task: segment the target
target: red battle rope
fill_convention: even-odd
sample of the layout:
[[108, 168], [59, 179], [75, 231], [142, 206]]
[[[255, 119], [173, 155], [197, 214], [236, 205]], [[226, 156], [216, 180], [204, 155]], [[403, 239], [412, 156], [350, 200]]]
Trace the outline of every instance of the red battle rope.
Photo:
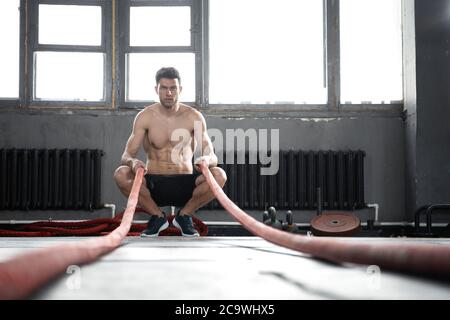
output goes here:
[[[0, 237], [40, 237], [63, 236], [98, 236], [108, 234], [120, 225], [124, 212], [118, 214], [113, 218], [101, 218], [77, 222], [45, 221], [41, 221], [28, 224], [15, 228], [15, 230], [0, 230]], [[133, 223], [131, 226], [127, 236], [139, 236], [148, 225], [145, 223]], [[192, 216], [195, 227], [201, 236], [206, 236], [208, 233], [208, 228], [199, 218]], [[168, 227], [159, 234], [162, 236], [181, 236], [181, 231], [173, 226]], [[149, 214], [141, 208], [136, 208], [135, 213], [141, 212]], [[167, 217], [170, 225], [174, 216], [171, 215]]]
[[95, 260], [118, 247], [127, 234], [130, 229], [138, 199], [139, 192], [143, 177], [144, 171], [142, 168], [138, 168], [123, 218], [119, 227], [106, 236], [94, 238], [76, 243], [70, 243], [42, 249], [26, 254], [19, 256], [11, 260], [0, 263], [0, 300], [11, 299], [23, 299], [27, 297], [35, 290], [55, 277], [59, 274], [65, 272], [68, 266], [85, 264]]
[[200, 168], [215, 196], [225, 209], [248, 230], [254, 234], [263, 238], [269, 242], [327, 260], [340, 263], [344, 262], [368, 265], [376, 265], [381, 268], [413, 273], [425, 274], [431, 276], [450, 278], [450, 246], [438, 244], [390, 243], [370, 243], [350, 241], [343, 241], [338, 239], [311, 237], [293, 234], [272, 228], [252, 218], [232, 202], [225, 194], [215, 180], [205, 164], [201, 163]]

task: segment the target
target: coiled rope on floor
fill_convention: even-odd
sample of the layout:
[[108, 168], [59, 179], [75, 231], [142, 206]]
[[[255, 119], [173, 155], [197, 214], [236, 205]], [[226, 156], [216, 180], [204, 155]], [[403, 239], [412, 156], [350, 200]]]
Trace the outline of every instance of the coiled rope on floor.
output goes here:
[[302, 235], [297, 235], [274, 229], [254, 219], [243, 211], [229, 199], [213, 177], [207, 166], [202, 161], [200, 168], [216, 198], [227, 211], [250, 232], [272, 243], [336, 263], [351, 263], [367, 265], [376, 265], [382, 269], [394, 270], [403, 272], [423, 274], [435, 277], [450, 279], [450, 245], [440, 244], [429, 244], [407, 243], [397, 241], [393, 243], [370, 243], [354, 240], [350, 241], [328, 238], [311, 237]]
[[[0, 237], [36, 237], [67, 236], [96, 236], [108, 234], [120, 225], [124, 212], [118, 214], [113, 218], [101, 218], [83, 221], [75, 222], [47, 221], [41, 221], [32, 223], [17, 227], [13, 230], [4, 230], [0, 229]], [[133, 223], [131, 226], [127, 236], [139, 236], [148, 225], [145, 223]], [[193, 221], [196, 228], [201, 236], [206, 236], [208, 233], [208, 228], [199, 218], [192, 216]], [[181, 236], [180, 230], [172, 226], [171, 226], [160, 233], [161, 236]], [[136, 208], [135, 213], [141, 212], [147, 214], [147, 212], [140, 208]], [[172, 215], [167, 217], [170, 224], [174, 217]]]

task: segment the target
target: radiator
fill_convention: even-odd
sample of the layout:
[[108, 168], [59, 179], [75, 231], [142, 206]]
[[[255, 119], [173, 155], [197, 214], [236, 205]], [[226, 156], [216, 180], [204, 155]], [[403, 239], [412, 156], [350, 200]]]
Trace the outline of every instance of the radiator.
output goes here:
[[[316, 209], [318, 205], [318, 198], [321, 200], [321, 208], [331, 210], [351, 210], [365, 207], [364, 196], [364, 151], [281, 151], [279, 155], [279, 169], [277, 174], [269, 176], [260, 174], [261, 163], [249, 164], [247, 153], [245, 164], [237, 164], [236, 153], [234, 164], [225, 164], [218, 165], [226, 171], [228, 179], [224, 191], [230, 199], [240, 207], [246, 209], [262, 209], [271, 206], [281, 209]], [[214, 199], [205, 209], [221, 208], [220, 204]], [[318, 188], [320, 188], [320, 196], [318, 197]]]
[[101, 208], [101, 158], [104, 153], [100, 150], [72, 149], [0, 149], [0, 210], [35, 210], [60, 209], [91, 210]]

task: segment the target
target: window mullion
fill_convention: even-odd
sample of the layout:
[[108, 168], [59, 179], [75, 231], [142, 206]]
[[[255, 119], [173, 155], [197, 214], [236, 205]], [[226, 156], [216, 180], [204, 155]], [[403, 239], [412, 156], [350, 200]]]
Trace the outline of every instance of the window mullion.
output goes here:
[[204, 59], [203, 54], [203, 19], [202, 0], [196, 0], [193, 4], [191, 11], [191, 43], [193, 47], [195, 55], [195, 77], [196, 81], [195, 104], [198, 106], [202, 106], [205, 104], [204, 99], [204, 94], [203, 63]]
[[119, 90], [117, 99], [120, 107], [124, 107], [126, 103], [126, 99], [125, 95], [126, 91], [126, 84], [128, 76], [127, 73], [126, 60], [126, 55], [130, 50], [130, 24], [129, 20], [130, 14], [130, 0], [121, 0], [117, 2], [118, 8], [119, 29], [117, 31], [117, 38], [119, 46], [118, 51], [118, 65], [119, 73], [118, 78], [119, 82], [118, 86]]
[[326, 42], [327, 80], [328, 102], [328, 109], [332, 111], [338, 111], [340, 104], [340, 34], [339, 29], [340, 25], [339, 20], [339, 0], [325, 0], [326, 4], [326, 16], [324, 17], [326, 20]]
[[111, 39], [111, 73], [112, 71], [111, 79], [112, 87], [111, 108], [116, 109], [120, 106], [121, 78], [121, 74], [120, 61], [121, 53], [120, 30], [120, 2], [124, 1], [112, 0], [111, 13], [112, 20], [111, 25], [111, 30], [112, 34]]
[[202, 86], [200, 88], [200, 107], [209, 107], [209, 0], [199, 0], [201, 9], [201, 30], [202, 30], [200, 38], [201, 42], [200, 46], [201, 58], [200, 73]]
[[28, 85], [28, 81], [25, 67], [27, 62], [26, 61], [28, 55], [27, 51], [28, 45], [24, 42], [28, 40], [27, 39], [28, 29], [27, 31], [28, 25], [28, 18], [27, 13], [28, 11], [26, 7], [28, 1], [24, 0], [20, 0], [20, 46], [19, 50], [20, 54], [19, 79], [19, 107], [26, 107], [26, 86]]
[[39, 1], [34, 1], [26, 0], [27, 21], [28, 20], [26, 32], [28, 36], [26, 40], [26, 61], [25, 74], [26, 80], [24, 92], [24, 100], [23, 107], [29, 107], [34, 96], [35, 80], [35, 65], [34, 60], [35, 52], [38, 46], [38, 11]]
[[114, 69], [112, 55], [114, 54], [112, 46], [112, 37], [114, 36], [112, 32], [112, 25], [113, 21], [112, 16], [113, 15], [112, 8], [112, 1], [109, 1], [109, 3], [102, 3], [102, 33], [101, 37], [102, 39], [101, 43], [105, 54], [103, 80], [104, 78], [104, 97], [106, 105], [112, 106], [113, 104], [112, 100], [113, 96], [113, 85], [112, 81], [113, 67]]

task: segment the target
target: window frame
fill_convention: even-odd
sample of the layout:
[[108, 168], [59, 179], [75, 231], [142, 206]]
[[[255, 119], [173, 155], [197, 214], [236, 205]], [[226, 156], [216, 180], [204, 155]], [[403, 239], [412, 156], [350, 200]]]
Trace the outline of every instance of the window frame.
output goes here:
[[[324, 34], [323, 38], [324, 44], [325, 81], [327, 92], [327, 104], [272, 104], [268, 105], [264, 104], [209, 104], [209, 80], [207, 77], [205, 94], [206, 98], [206, 103], [205, 110], [211, 111], [222, 114], [232, 111], [257, 112], [261, 112], [270, 114], [291, 112], [296, 114], [306, 112], [312, 116], [317, 117], [340, 115], [343, 112], [353, 113], [368, 112], [386, 112], [395, 115], [402, 112], [403, 108], [403, 101], [392, 101], [388, 104], [347, 104], [341, 102], [340, 87], [341, 83], [340, 72], [340, 4], [339, 0], [323, 0]], [[208, 47], [208, 37], [206, 34], [206, 47]], [[206, 62], [208, 65], [209, 56], [207, 56]], [[205, 73], [209, 74], [208, 66]], [[205, 14], [207, 20], [210, 14]], [[207, 3], [207, 0], [202, 0]]]
[[[209, 76], [206, 81], [205, 96], [206, 107], [212, 109], [220, 111], [236, 110], [270, 112], [275, 109], [282, 110], [290, 109], [290, 111], [294, 111], [311, 110], [311, 111], [329, 109], [331, 104], [330, 97], [330, 89], [327, 81], [329, 77], [330, 70], [330, 61], [327, 59], [334, 53], [339, 55], [339, 50], [335, 51], [333, 45], [328, 47], [327, 40], [327, 34], [331, 32], [335, 33], [335, 29], [328, 29], [329, 19], [327, 15], [327, 8], [333, 6], [332, 13], [334, 9], [339, 14], [339, 0], [322, 0], [323, 4], [323, 44], [324, 84], [326, 85], [327, 97], [327, 102], [322, 104], [304, 103], [287, 103], [253, 104], [209, 103]], [[206, 30], [209, 30], [209, 0], [202, 0], [206, 3], [207, 9], [205, 19]], [[207, 64], [206, 74], [209, 75], [209, 53], [208, 52], [206, 64]], [[206, 46], [209, 49], [209, 34], [206, 34], [205, 38]], [[336, 2], [338, 7], [334, 7]], [[337, 22], [339, 22], [339, 16], [337, 18]], [[340, 27], [338, 23], [336, 27]]]
[[[196, 87], [195, 94], [195, 101], [190, 105], [197, 105], [201, 104], [203, 91], [202, 86], [203, 80], [202, 67], [203, 56], [202, 45], [202, 9], [201, 1], [195, 0], [123, 0], [119, 1], [119, 17], [121, 34], [119, 38], [119, 70], [120, 76], [118, 98], [117, 104], [123, 109], [132, 108], [141, 108], [157, 101], [126, 101], [127, 70], [127, 62], [126, 55], [132, 53], [193, 53], [195, 56], [195, 83]], [[150, 6], [167, 7], [187, 6], [191, 7], [191, 46], [130, 46], [130, 25], [129, 20], [131, 7], [152, 7]], [[149, 90], [153, 89], [149, 85]]]
[[[24, 103], [31, 108], [37, 107], [74, 108], [80, 107], [87, 108], [111, 108], [112, 102], [112, 83], [111, 79], [112, 75], [111, 69], [112, 63], [111, 36], [112, 13], [111, 8], [111, 1], [93, 0], [36, 0], [28, 3], [29, 21], [28, 36], [27, 64], [30, 68], [27, 72], [27, 86], [24, 93], [25, 100]], [[34, 99], [35, 86], [36, 80], [36, 67], [34, 59], [36, 51], [45, 52], [70, 52], [101, 53], [105, 55], [103, 70], [104, 97], [104, 101], [82, 101], [38, 100]], [[85, 45], [68, 45], [38, 44], [39, 24], [39, 4], [97, 6], [101, 7], [102, 12], [101, 17], [101, 43], [99, 46]]]

